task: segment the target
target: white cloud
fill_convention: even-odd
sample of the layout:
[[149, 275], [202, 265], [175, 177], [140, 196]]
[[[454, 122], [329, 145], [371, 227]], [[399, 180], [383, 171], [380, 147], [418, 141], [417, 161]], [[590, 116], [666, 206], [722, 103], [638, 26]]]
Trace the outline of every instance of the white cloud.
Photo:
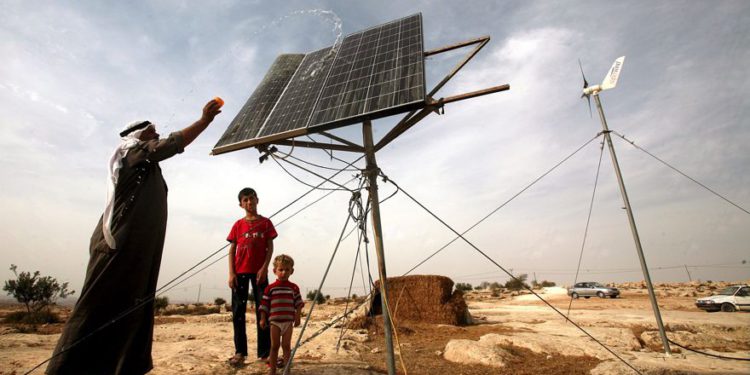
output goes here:
[[[432, 114], [376, 155], [382, 171], [460, 232], [514, 195], [601, 130], [596, 114], [592, 120], [580, 95], [579, 57], [591, 82], [600, 79], [616, 56], [628, 55], [619, 87], [601, 95], [612, 128], [745, 207], [750, 205], [747, 145], [750, 133], [743, 124], [748, 110], [746, 75], [736, 64], [750, 55], [742, 21], [750, 11], [744, 3], [722, 2], [722, 6], [662, 4], [559, 6], [538, 2], [468, 8], [441, 1], [419, 9], [416, 4], [357, 5], [322, 2], [319, 9], [333, 9], [340, 19], [311, 9], [305, 2], [273, 4], [224, 1], [199, 9], [181, 1], [117, 4], [11, 3], [0, 17], [0, 103], [0, 169], [3, 179], [0, 265], [13, 262], [23, 269], [37, 269], [81, 285], [87, 259], [86, 243], [103, 206], [105, 165], [122, 125], [135, 118], [149, 118], [159, 124], [162, 134], [178, 130], [196, 120], [204, 103], [217, 94], [226, 100], [224, 112], [185, 153], [161, 164], [170, 187], [170, 217], [161, 278], [166, 281], [223, 244], [229, 224], [243, 214], [234, 201], [238, 189], [249, 184], [260, 191], [262, 212], [270, 215], [307, 190], [271, 162], [258, 165], [255, 149], [212, 157], [207, 154], [279, 53], [310, 51], [332, 44], [339, 35], [422, 10], [427, 40], [432, 48], [487, 33], [493, 39], [438, 95], [449, 96], [509, 82], [512, 90], [447, 105], [444, 117]], [[650, 265], [674, 265], [676, 253], [688, 264], [735, 262], [746, 254], [748, 216], [620, 140], [614, 139]], [[560, 282], [571, 281], [579, 252], [600, 149], [597, 140], [472, 231], [468, 238], [502, 264]], [[350, 193], [338, 192], [280, 226], [278, 248], [302, 261], [294, 277], [302, 285], [316, 288], [347, 214]], [[604, 157], [583, 264], [590, 269], [639, 268], [608, 154]], [[382, 206], [386, 256], [390, 275], [402, 273], [453, 238], [452, 234], [401, 193]], [[459, 276], [498, 271], [459, 240], [416, 271]], [[348, 284], [357, 241], [352, 236], [341, 249], [328, 283], [332, 288]], [[428, 59], [428, 82], [439, 82], [464, 51]], [[65, 223], [49, 232], [55, 242], [39, 240], [32, 226], [48, 212]], [[198, 277], [201, 283], [223, 289], [227, 264], [221, 262]], [[297, 149], [295, 156], [337, 167], [319, 151]], [[278, 221], [323, 194], [316, 192], [273, 220]], [[612, 12], [621, 15], [604, 26], [590, 21]], [[339, 132], [360, 142], [360, 127], [352, 126]], [[639, 278], [633, 272], [596, 276], [620, 280]], [[375, 130], [381, 137], [393, 119], [376, 121]], [[743, 277], [745, 269], [728, 269], [725, 278]], [[394, 185], [380, 182], [381, 197], [392, 193]], [[319, 180], [296, 169], [295, 174], [315, 183]], [[703, 274], [719, 280], [715, 270], [704, 269]]]

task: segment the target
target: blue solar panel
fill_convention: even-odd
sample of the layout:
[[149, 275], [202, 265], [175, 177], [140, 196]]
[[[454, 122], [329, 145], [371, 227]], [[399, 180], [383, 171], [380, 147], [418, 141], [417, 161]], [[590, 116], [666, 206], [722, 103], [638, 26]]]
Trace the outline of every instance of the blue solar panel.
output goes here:
[[[422, 21], [420, 13], [345, 36], [338, 48], [329, 47], [305, 55], [303, 60], [297, 63], [294, 74], [290, 75], [283, 90], [269, 108], [268, 101], [253, 100], [260, 90], [278, 92], [277, 86], [272, 90], [264, 87], [264, 79], [214, 148], [215, 154], [291, 138], [424, 107], [425, 103], [425, 90]], [[262, 106], [255, 111], [254, 105]]]
[[[215, 148], [236, 145], [240, 142], [256, 138], [259, 131], [290, 81], [293, 75], [304, 58], [305, 54], [284, 54], [277, 57], [264, 78], [255, 91], [250, 97], [219, 140]], [[242, 148], [241, 146], [233, 149]]]

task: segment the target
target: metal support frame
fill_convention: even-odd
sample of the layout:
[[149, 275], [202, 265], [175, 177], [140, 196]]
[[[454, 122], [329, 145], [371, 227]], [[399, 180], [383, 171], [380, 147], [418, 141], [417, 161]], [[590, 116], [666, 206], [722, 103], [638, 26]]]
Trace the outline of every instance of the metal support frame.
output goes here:
[[[364, 147], [356, 145], [353, 146], [336, 144], [329, 144], [316, 142], [300, 141], [292, 139], [287, 139], [285, 140], [274, 141], [273, 144], [279, 145], [310, 148], [332, 150], [337, 151], [360, 152], [364, 152]], [[260, 149], [262, 147], [256, 147]]]
[[471, 51], [460, 61], [453, 68], [427, 95], [427, 106], [419, 111], [412, 111], [402, 118], [402, 120], [377, 143], [375, 147], [377, 152], [407, 130], [432, 112], [437, 112], [446, 103], [457, 101], [506, 90], [511, 87], [507, 84], [498, 86], [437, 100], [432, 99], [434, 95], [470, 61], [490, 40], [490, 36], [484, 36], [463, 42], [424, 52], [425, 57], [454, 50], [460, 48], [476, 44], [478, 45]]
[[361, 148], [361, 152], [364, 152], [364, 147], [354, 143], [347, 140], [334, 135], [326, 131], [322, 131], [318, 133], [322, 135], [323, 135], [335, 141], [342, 143], [351, 147], [360, 150]]
[[478, 44], [470, 53], [465, 56], [465, 58], [458, 63], [449, 74], [444, 77], [442, 81], [435, 86], [426, 96], [431, 97], [438, 91], [483, 48], [490, 40], [490, 36], [484, 36], [479, 38], [472, 40], [445, 47], [436, 50], [425, 52], [424, 57], [431, 55], [446, 52], [455, 49], [475, 44]]
[[255, 146], [262, 152], [267, 152], [274, 145], [281, 145], [364, 153], [366, 158], [366, 169], [362, 172], [368, 178], [368, 190], [371, 209], [371, 218], [377, 256], [380, 281], [381, 304], [384, 320], [386, 363], [389, 375], [396, 375], [391, 318], [388, 307], [387, 280], [380, 212], [377, 179], [379, 172], [376, 160], [375, 153], [433, 112], [437, 113], [445, 104], [507, 90], [511, 87], [507, 84], [488, 88], [436, 100], [431, 97], [462, 69], [490, 39], [489, 35], [433, 50], [424, 52], [424, 57], [449, 51], [471, 45], [478, 44], [475, 48], [448, 73], [426, 96], [426, 104], [424, 108], [410, 112], [376, 144], [374, 143], [371, 120], [367, 119], [362, 122], [363, 146], [324, 131], [318, 133], [338, 143], [322, 143], [311, 141], [298, 141], [293, 138], [301, 135], [289, 133], [291, 137], [262, 144]]
[[623, 201], [625, 206], [637, 252], [649, 293], [650, 301], [653, 309], [660, 335], [666, 355], [672, 355], [671, 351], [664, 327], [659, 308], [656, 298], [640, 240], [637, 229], [632, 208], [629, 201], [624, 182], [611, 138], [610, 133], [599, 97], [598, 92], [594, 92], [593, 95], [601, 121], [603, 129], [603, 133], [609, 148], [610, 154], [617, 178]]
[[387, 279], [380, 214], [377, 180], [379, 169], [376, 162], [373, 140], [372, 125], [370, 121], [365, 121], [362, 128], [366, 158], [366, 168], [364, 172], [368, 179], [368, 187], [369, 199], [371, 207], [371, 217], [377, 257], [380, 282], [381, 303], [384, 323], [386, 362], [389, 375], [395, 375], [395, 361], [393, 347], [391, 319], [387, 303]]
[[[471, 60], [490, 40], [490, 36], [485, 36], [424, 52], [425, 57], [477, 44], [474, 48], [427, 94], [425, 107], [419, 110], [411, 111], [406, 115], [384, 136], [374, 146], [374, 151], [377, 152], [433, 112], [437, 113], [445, 104], [503, 91], [509, 90], [510, 86], [506, 84], [435, 100], [433, 96]], [[366, 152], [364, 147], [325, 131], [317, 132], [341, 144], [327, 144], [314, 142], [298, 141], [288, 139], [272, 142], [273, 144], [352, 152]]]

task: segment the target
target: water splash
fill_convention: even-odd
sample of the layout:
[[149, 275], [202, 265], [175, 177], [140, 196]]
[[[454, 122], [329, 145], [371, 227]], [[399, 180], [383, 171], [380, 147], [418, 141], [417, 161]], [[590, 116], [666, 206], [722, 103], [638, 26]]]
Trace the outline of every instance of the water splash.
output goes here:
[[[306, 9], [304, 10], [297, 10], [273, 20], [252, 31], [247, 39], [253, 40], [260, 35], [266, 33], [269, 29], [277, 27], [288, 20], [292, 18], [309, 15], [322, 18], [331, 25], [331, 31], [335, 36], [335, 40], [331, 49], [323, 56], [311, 64], [302, 72], [301, 78], [305, 79], [314, 77], [321, 72], [327, 60], [335, 57], [343, 41], [343, 34], [342, 29], [343, 23], [339, 16], [332, 10], [316, 9]], [[238, 59], [243, 60], [248, 57], [243, 54], [246, 44], [242, 42], [237, 42], [224, 54], [217, 59], [213, 63], [202, 76], [208, 77], [213, 70], [220, 66], [223, 66], [230, 59]], [[194, 82], [189, 91], [184, 95], [180, 101], [181, 107], [184, 103], [186, 98], [193, 95], [198, 82]], [[171, 123], [177, 111], [174, 111], [167, 122], [166, 128]], [[241, 24], [240, 29], [245, 27]]]
[[324, 55], [311, 64], [302, 72], [301, 78], [304, 79], [315, 77], [324, 67], [327, 60], [335, 57], [343, 41], [343, 33], [342, 29], [343, 23], [339, 16], [331, 10], [317, 9], [307, 9], [294, 11], [287, 15], [279, 17], [257, 29], [252, 35], [254, 37], [261, 33], [265, 32], [269, 28], [277, 26], [283, 22], [293, 17], [300, 16], [310, 15], [323, 17], [325, 21], [331, 24], [332, 30], [336, 37], [331, 49]]
[[326, 10], [314, 9], [315, 10], [303, 11], [297, 11], [300, 12], [308, 12], [320, 16], [324, 16], [328, 22], [332, 23], [332, 31], [336, 34], [336, 38], [331, 49], [323, 56], [313, 63], [309, 65], [303, 73], [302, 79], [315, 77], [325, 65], [325, 63], [328, 59], [332, 59], [337, 53], [341, 46], [343, 40], [342, 33], [342, 21], [335, 12]]

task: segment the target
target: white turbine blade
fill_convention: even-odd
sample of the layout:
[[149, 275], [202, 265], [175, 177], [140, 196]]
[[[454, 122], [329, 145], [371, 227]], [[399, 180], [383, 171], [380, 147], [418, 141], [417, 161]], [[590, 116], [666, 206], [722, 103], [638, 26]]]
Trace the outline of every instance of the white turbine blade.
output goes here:
[[620, 73], [624, 62], [625, 56], [622, 56], [615, 60], [615, 61], [610, 69], [608, 73], [605, 77], [601, 85], [601, 89], [604, 90], [611, 89], [615, 87], [619, 78]]

